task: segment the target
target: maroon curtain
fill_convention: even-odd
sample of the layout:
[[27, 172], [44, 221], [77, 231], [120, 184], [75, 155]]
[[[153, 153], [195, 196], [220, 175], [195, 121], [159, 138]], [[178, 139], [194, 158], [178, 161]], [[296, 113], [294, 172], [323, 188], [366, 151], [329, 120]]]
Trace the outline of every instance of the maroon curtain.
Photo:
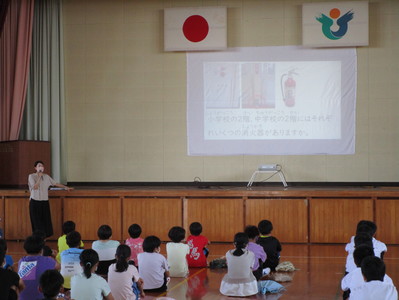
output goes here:
[[0, 104], [0, 141], [9, 141], [18, 139], [23, 113], [27, 87], [27, 82], [29, 67], [31, 45], [32, 25], [34, 6], [34, 0], [14, 0], [9, 3], [2, 30], [0, 40]]

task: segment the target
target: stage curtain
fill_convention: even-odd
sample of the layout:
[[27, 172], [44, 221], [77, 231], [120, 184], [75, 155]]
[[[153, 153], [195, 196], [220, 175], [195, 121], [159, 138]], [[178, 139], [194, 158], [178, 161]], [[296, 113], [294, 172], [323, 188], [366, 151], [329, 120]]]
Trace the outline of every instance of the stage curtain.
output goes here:
[[4, 22], [0, 39], [0, 64], [1, 68], [0, 77], [0, 141], [8, 141], [17, 140], [19, 135], [25, 101], [27, 81], [29, 66], [31, 43], [32, 20], [33, 16], [34, 0], [14, 0], [9, 3]]
[[54, 179], [60, 182], [65, 182], [66, 178], [66, 155], [65, 116], [64, 85], [63, 52], [62, 0], [42, 0], [35, 3], [32, 39], [32, 51], [26, 102], [20, 137], [21, 140], [51, 141], [52, 167], [51, 173]]

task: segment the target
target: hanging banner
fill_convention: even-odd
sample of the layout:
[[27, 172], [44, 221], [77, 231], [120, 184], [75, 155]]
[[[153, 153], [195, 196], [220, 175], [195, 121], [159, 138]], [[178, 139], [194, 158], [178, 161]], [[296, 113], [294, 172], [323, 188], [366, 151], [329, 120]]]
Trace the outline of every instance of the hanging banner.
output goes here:
[[343, 1], [341, 2], [317, 3], [305, 3], [302, 7], [302, 28], [303, 38], [302, 45], [310, 47], [332, 47], [355, 46], [367, 46], [369, 42], [368, 1]]
[[227, 7], [200, 7], [182, 8], [178, 8], [169, 8], [164, 10], [164, 45], [165, 51], [182, 51], [217, 50], [226, 49], [227, 45]]

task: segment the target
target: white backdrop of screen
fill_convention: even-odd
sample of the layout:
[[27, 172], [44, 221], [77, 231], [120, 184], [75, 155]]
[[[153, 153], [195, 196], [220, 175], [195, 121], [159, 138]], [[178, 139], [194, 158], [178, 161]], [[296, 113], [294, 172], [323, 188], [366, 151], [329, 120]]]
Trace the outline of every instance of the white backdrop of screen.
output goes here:
[[188, 134], [188, 155], [297, 155], [320, 154], [354, 154], [355, 147], [356, 63], [356, 50], [352, 48], [338, 49], [310, 49], [292, 46], [266, 47], [234, 48], [221, 52], [199, 52], [187, 54]]

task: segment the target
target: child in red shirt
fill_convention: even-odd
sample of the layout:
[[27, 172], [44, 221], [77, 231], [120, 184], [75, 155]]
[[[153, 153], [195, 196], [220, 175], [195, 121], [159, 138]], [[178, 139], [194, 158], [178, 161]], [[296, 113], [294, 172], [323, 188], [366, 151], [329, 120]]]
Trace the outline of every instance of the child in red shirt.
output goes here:
[[198, 222], [193, 222], [189, 228], [191, 235], [187, 238], [187, 243], [190, 249], [190, 253], [187, 256], [188, 267], [207, 267], [207, 258], [209, 251], [206, 247], [210, 243], [207, 238], [201, 235], [202, 231], [202, 225]]

